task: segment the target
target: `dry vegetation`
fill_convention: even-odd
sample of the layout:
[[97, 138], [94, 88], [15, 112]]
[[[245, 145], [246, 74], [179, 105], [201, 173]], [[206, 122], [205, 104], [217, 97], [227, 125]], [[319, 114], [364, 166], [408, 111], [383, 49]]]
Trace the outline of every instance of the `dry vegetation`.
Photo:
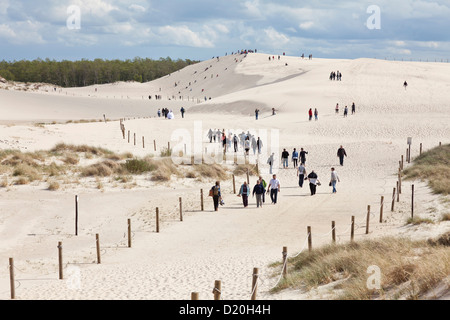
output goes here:
[[[217, 164], [181, 165], [175, 165], [170, 157], [170, 151], [162, 153], [158, 160], [150, 156], [137, 159], [130, 153], [118, 154], [103, 148], [81, 145], [71, 145], [60, 143], [50, 150], [24, 153], [16, 150], [0, 150], [0, 187], [6, 188], [11, 185], [24, 185], [33, 182], [47, 182], [47, 190], [59, 190], [61, 186], [73, 183], [79, 183], [82, 178], [95, 178], [97, 188], [102, 190], [107, 182], [116, 187], [118, 182], [125, 184], [132, 183], [133, 179], [140, 176], [147, 180], [155, 182], [168, 182], [175, 178], [189, 178], [201, 181], [205, 179], [212, 180], [224, 180], [230, 178], [229, 169]], [[254, 174], [254, 166], [248, 165], [239, 165], [234, 172], [235, 175], [245, 175], [248, 167], [251, 174]], [[87, 161], [92, 164], [83, 165]], [[136, 186], [136, 181], [135, 183], [130, 186]], [[109, 177], [109, 181], [104, 180]]]
[[[319, 286], [337, 282], [333, 289], [334, 297], [339, 300], [384, 299], [417, 299], [443, 281], [447, 279], [450, 273], [450, 256], [449, 241], [450, 233], [447, 234], [434, 241], [415, 241], [399, 238], [385, 238], [378, 240], [370, 240], [339, 245], [330, 245], [308, 252], [304, 252], [297, 257], [288, 260], [289, 275], [272, 291], [277, 292], [287, 288], [301, 289], [306, 292]], [[381, 271], [381, 281], [379, 290], [368, 288], [367, 282], [370, 275], [367, 271], [370, 266], [378, 266]], [[272, 267], [280, 266], [279, 262]]]
[[450, 194], [450, 145], [442, 145], [424, 153], [413, 161], [413, 165], [405, 170], [404, 173], [407, 179], [419, 179], [427, 181], [434, 193], [446, 196]]

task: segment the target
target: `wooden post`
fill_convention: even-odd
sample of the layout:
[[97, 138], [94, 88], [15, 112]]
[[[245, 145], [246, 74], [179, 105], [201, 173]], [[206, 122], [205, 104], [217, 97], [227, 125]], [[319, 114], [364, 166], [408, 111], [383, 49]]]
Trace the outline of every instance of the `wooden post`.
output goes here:
[[408, 163], [411, 163], [411, 144], [409, 144], [408, 153]]
[[128, 130], [128, 143], [130, 143], [130, 130]]
[[351, 218], [351, 240], [353, 243], [354, 239], [354, 230], [355, 222], [355, 218], [353, 215]]
[[398, 203], [400, 199], [399, 194], [399, 190], [398, 192], [399, 188], [399, 182], [398, 180], [396, 184], [397, 186], [397, 201]]
[[183, 221], [182, 206], [182, 199], [183, 198], [179, 197], [179, 205], [180, 217], [180, 221]]
[[247, 167], [247, 184], [250, 185], [249, 173], [249, 169]]
[[154, 140], [154, 150], [156, 153], [157, 148], [156, 150], [156, 140]]
[[145, 139], [143, 135], [142, 139], [142, 143], [144, 149], [145, 147]]
[[9, 258], [9, 263], [10, 281], [10, 287], [11, 299], [15, 299], [15, 284], [14, 267], [14, 260], [13, 258]]
[[308, 249], [310, 253], [312, 250], [312, 238], [311, 227], [309, 226], [307, 227], [308, 239]]
[[204, 211], [204, 206], [203, 193], [203, 189], [201, 189], [201, 211]]
[[283, 247], [282, 255], [283, 261], [283, 270], [282, 268], [283, 277], [286, 277], [287, 275], [287, 247]]
[[235, 180], [235, 176], [233, 173], [232, 177], [233, 181], [233, 193], [236, 194], [236, 189]]
[[402, 182], [401, 175], [401, 173], [400, 169], [398, 173], [399, 189], [399, 194], [403, 193], [402, 192], [401, 188]]
[[382, 218], [383, 220], [383, 216], [384, 202], [384, 196], [381, 196], [380, 211], [380, 223], [384, 222], [383, 221]]
[[97, 264], [101, 264], [101, 260], [100, 247], [100, 243], [99, 234], [96, 234], [96, 243], [97, 259]]
[[156, 232], [159, 233], [159, 209], [157, 206], [156, 211]]
[[403, 170], [404, 166], [404, 157], [402, 154], [401, 159], [401, 170]]
[[78, 236], [78, 195], [76, 195], [75, 198], [75, 236]]
[[391, 211], [394, 211], [394, 207], [395, 199], [396, 188], [393, 188], [393, 193], [392, 200]]
[[422, 155], [422, 143], [420, 143], [420, 155]]
[[192, 292], [191, 295], [191, 300], [199, 300], [199, 293], [197, 292]]
[[336, 239], [335, 226], [335, 221], [332, 221], [332, 240], [333, 244], [336, 243]]
[[409, 163], [409, 150], [407, 147], [406, 152], [406, 162]]
[[412, 186], [412, 192], [411, 207], [411, 217], [413, 220], [414, 216], [414, 183]]
[[134, 145], [136, 145], [136, 133], [134, 133]]
[[171, 148], [170, 147], [170, 142], [168, 142], [168, 151], [169, 153]]
[[63, 278], [63, 265], [62, 246], [62, 242], [58, 242], [58, 247], [57, 245], [58, 250], [58, 254], [59, 268], [59, 279], [62, 280]]
[[131, 219], [129, 219], [127, 220], [128, 238], [128, 247], [130, 248], [132, 247], [132, 243], [131, 226]]
[[370, 205], [368, 205], [367, 213], [366, 222], [366, 234], [369, 234], [369, 230], [370, 216]]
[[220, 280], [216, 280], [214, 286], [213, 292], [214, 296], [214, 300], [220, 300], [221, 296], [221, 282]]
[[256, 300], [257, 284], [258, 280], [258, 276], [259, 270], [258, 268], [254, 268], [253, 270], [252, 281], [252, 293], [251, 300]]

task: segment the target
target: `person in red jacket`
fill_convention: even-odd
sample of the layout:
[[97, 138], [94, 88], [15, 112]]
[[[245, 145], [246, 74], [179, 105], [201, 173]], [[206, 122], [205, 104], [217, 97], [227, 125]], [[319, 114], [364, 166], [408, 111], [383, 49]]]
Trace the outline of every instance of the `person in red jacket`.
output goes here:
[[312, 120], [313, 112], [311, 107], [309, 110], [309, 121], [311, 121]]

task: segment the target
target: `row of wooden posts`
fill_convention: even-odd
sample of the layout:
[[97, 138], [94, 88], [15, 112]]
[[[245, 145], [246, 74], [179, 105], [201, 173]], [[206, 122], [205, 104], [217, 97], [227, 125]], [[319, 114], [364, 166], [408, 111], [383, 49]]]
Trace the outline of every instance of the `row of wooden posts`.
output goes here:
[[[394, 203], [400, 201], [401, 187], [401, 173], [404, 167], [404, 157], [402, 154], [399, 166], [398, 180], [396, 189], [394, 188], [392, 199], [391, 211], [394, 211]], [[259, 269], [254, 267], [252, 277], [252, 291], [251, 300], [256, 300], [258, 276]], [[288, 271], [287, 264], [288, 248], [283, 246], [282, 257], [282, 273], [283, 277], [287, 277]], [[216, 280], [214, 286], [213, 292], [214, 296], [214, 300], [221, 300], [221, 281]], [[311, 226], [307, 226], [307, 233], [308, 251], [312, 252], [312, 231]], [[370, 219], [371, 213], [371, 206], [368, 204], [367, 210], [365, 234], [369, 234]], [[331, 230], [332, 243], [336, 244], [336, 222], [332, 220], [331, 224], [332, 232]], [[353, 242], [354, 238], [355, 216], [351, 216], [351, 220], [350, 241]], [[379, 222], [383, 224], [384, 196], [381, 196]], [[412, 186], [412, 194], [411, 217], [414, 218], [414, 183]], [[199, 292], [191, 292], [191, 300], [199, 300]], [[409, 148], [406, 155], [407, 162], [411, 163], [411, 153]], [[420, 156], [422, 153], [422, 142], [420, 145]], [[233, 186], [235, 180], [233, 175]], [[441, 141], [438, 146], [442, 146]]]
[[[393, 190], [392, 202], [390, 211], [394, 211], [394, 203], [400, 201], [401, 187], [401, 173], [404, 167], [403, 160], [403, 154], [399, 163], [399, 168], [397, 185]], [[14, 261], [12, 257], [9, 260], [11, 299], [15, 299], [15, 290]], [[63, 279], [63, 267], [62, 242], [58, 242], [59, 279]], [[254, 268], [253, 272], [252, 295], [251, 299], [256, 301], [256, 294], [258, 275], [258, 268]], [[213, 292], [215, 300], [221, 300], [221, 281], [215, 281]], [[75, 235], [78, 235], [78, 196], [75, 196]], [[283, 247], [283, 276], [287, 276], [287, 247]], [[101, 264], [100, 243], [100, 235], [96, 234], [96, 243], [97, 263]], [[127, 220], [128, 239], [128, 247], [131, 248], [132, 243], [131, 218]], [[369, 230], [371, 211], [371, 207], [369, 204], [367, 209], [365, 234], [369, 234]], [[308, 244], [308, 251], [312, 252], [312, 231], [311, 226], [307, 226]], [[332, 220], [331, 227], [332, 244], [336, 242], [336, 223]], [[354, 241], [355, 216], [351, 216], [351, 222], [350, 241]], [[384, 196], [381, 196], [379, 222], [383, 224]], [[160, 233], [160, 220], [159, 209], [157, 206], [156, 211], [156, 232]], [[204, 211], [204, 194], [202, 188], [200, 191], [200, 201], [201, 211]], [[182, 197], [179, 197], [179, 207], [180, 221], [183, 221]], [[414, 183], [412, 186], [412, 195], [411, 216], [414, 217]], [[191, 297], [192, 300], [198, 300], [199, 296], [197, 292], [192, 292]], [[235, 181], [235, 177], [233, 174], [233, 192], [236, 193]], [[247, 180], [249, 184], [249, 170], [247, 170]], [[407, 155], [408, 162], [410, 160], [410, 151]], [[422, 144], [419, 152], [422, 153]]]

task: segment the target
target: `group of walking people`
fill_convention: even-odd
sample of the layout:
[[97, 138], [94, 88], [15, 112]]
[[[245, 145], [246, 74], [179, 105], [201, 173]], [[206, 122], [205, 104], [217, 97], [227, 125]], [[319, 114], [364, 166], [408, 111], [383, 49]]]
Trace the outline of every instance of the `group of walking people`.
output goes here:
[[240, 134], [234, 134], [229, 130], [227, 134], [224, 128], [221, 132], [221, 130], [217, 129], [209, 129], [207, 136], [209, 139], [210, 143], [216, 142], [221, 143], [224, 151], [225, 152], [232, 149], [232, 144], [235, 153], [239, 152], [240, 147], [243, 151], [247, 157], [250, 153], [251, 148], [254, 155], [262, 153], [263, 144], [262, 140], [249, 132], [249, 130], [246, 134], [243, 130]]
[[341, 81], [342, 79], [342, 74], [340, 71], [334, 72], [333, 70], [330, 74], [330, 78], [328, 79], [332, 80]]

